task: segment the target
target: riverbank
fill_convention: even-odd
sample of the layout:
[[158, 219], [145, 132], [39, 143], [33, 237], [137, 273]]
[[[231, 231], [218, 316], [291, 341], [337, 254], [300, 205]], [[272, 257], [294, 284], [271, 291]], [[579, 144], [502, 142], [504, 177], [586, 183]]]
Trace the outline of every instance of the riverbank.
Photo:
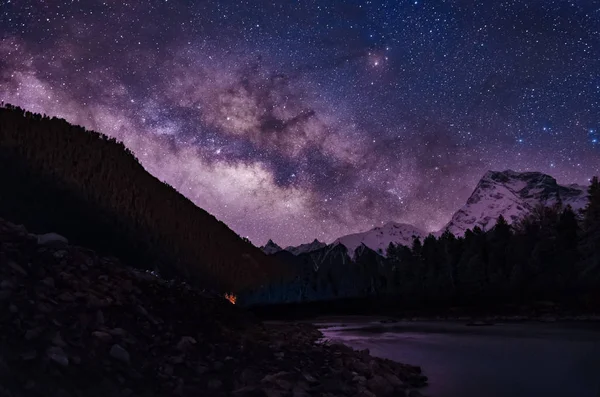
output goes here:
[[567, 321], [600, 321], [600, 298], [596, 297], [574, 295], [560, 301], [545, 300], [541, 301], [529, 301], [514, 303], [504, 303], [480, 301], [476, 301], [470, 304], [456, 305], [435, 303], [425, 304], [394, 302], [387, 299], [380, 301], [376, 298], [362, 299], [348, 299], [333, 301], [279, 304], [249, 307], [248, 309], [260, 318], [268, 320], [311, 321], [319, 317], [342, 316], [346, 317], [355, 316], [379, 316], [385, 321], [397, 321], [401, 320], [416, 321], [438, 320], [443, 321], [463, 321], [467, 323], [479, 324], [503, 322], [514, 322], [535, 321], [544, 322]]
[[114, 258], [103, 257], [88, 249], [70, 245], [64, 237], [53, 234], [39, 236], [28, 233], [25, 228], [0, 220], [0, 391], [2, 397], [58, 397], [209, 396], [265, 397], [352, 396], [364, 397], [402, 395], [419, 396], [417, 389], [426, 384], [427, 379], [418, 367], [372, 357], [368, 351], [356, 351], [342, 344], [319, 343], [323, 335], [311, 324], [285, 323], [263, 323], [249, 312], [220, 297], [201, 291], [186, 284], [163, 280], [151, 274], [128, 268]]

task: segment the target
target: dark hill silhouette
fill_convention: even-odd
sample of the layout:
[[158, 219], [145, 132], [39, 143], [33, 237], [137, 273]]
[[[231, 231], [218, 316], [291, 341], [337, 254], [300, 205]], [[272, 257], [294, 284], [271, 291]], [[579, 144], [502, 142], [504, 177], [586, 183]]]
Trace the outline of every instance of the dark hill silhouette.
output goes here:
[[157, 270], [166, 278], [180, 277], [197, 285], [221, 291], [238, 291], [261, 284], [281, 269], [257, 248], [240, 237], [212, 215], [199, 208], [169, 185], [160, 181], [145, 170], [128, 148], [113, 138], [70, 124], [64, 120], [32, 113], [11, 105], [3, 105], [0, 109], [0, 178], [2, 185], [0, 193], [0, 216], [15, 222], [23, 223], [36, 232], [55, 231], [69, 237], [72, 241], [118, 257], [134, 267]]

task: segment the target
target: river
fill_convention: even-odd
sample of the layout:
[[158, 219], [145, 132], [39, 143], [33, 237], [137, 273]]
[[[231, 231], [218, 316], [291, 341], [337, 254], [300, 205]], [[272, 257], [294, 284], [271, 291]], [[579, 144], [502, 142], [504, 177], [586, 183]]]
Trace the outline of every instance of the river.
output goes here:
[[429, 385], [422, 392], [432, 397], [531, 397], [535, 396], [554, 397], [600, 397], [600, 323], [509, 323], [486, 326], [468, 326], [463, 322], [401, 322], [390, 324], [383, 324], [375, 318], [345, 317], [318, 320], [317, 324], [327, 339], [344, 343], [356, 349], [369, 349], [372, 355], [421, 366], [425, 375], [429, 376]]

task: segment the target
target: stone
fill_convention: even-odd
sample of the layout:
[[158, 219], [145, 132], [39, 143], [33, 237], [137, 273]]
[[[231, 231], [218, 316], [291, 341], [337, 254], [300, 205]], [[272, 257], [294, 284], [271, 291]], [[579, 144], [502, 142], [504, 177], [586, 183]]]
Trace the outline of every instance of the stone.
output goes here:
[[53, 256], [58, 259], [62, 259], [66, 257], [67, 255], [67, 251], [63, 250], [58, 250], [53, 253]]
[[224, 366], [223, 362], [217, 361], [213, 363], [213, 369], [217, 371], [220, 371]]
[[352, 363], [351, 368], [353, 370], [359, 374], [363, 375], [366, 374], [370, 374], [370, 367], [363, 362], [357, 360]]
[[95, 331], [93, 332], [92, 333], [92, 337], [93, 336], [97, 339], [102, 342], [107, 343], [111, 342], [113, 338], [110, 334], [102, 331]]
[[48, 233], [42, 234], [37, 236], [37, 244], [40, 245], [47, 246], [60, 247], [68, 244], [68, 240], [64, 237], [56, 233]]
[[359, 375], [355, 375], [352, 379], [352, 381], [361, 385], [365, 385], [367, 381], [367, 378], [363, 376]]
[[10, 298], [12, 294], [12, 291], [7, 289], [5, 290], [0, 290], [0, 301], [2, 301], [6, 300]]
[[24, 276], [27, 276], [28, 274], [26, 270], [14, 261], [8, 261], [8, 265], [16, 272]]
[[55, 286], [54, 279], [51, 277], [46, 277], [40, 282], [43, 284], [51, 288], [54, 288]]
[[361, 391], [357, 396], [358, 397], [378, 397], [370, 391], [365, 389], [366, 390]]
[[29, 341], [35, 339], [39, 337], [43, 331], [43, 328], [41, 327], [37, 327], [26, 331], [26, 332], [24, 336], [25, 338], [25, 340]]
[[231, 394], [232, 396], [239, 397], [265, 397], [267, 396], [266, 392], [262, 389], [256, 386], [247, 386], [234, 390]]
[[20, 356], [22, 360], [27, 361], [35, 359], [37, 356], [37, 351], [34, 349], [29, 349], [22, 353]]
[[292, 392], [292, 397], [310, 397], [310, 395], [307, 390], [295, 386]]
[[395, 375], [390, 373], [384, 373], [383, 375], [388, 382], [396, 389], [406, 388], [405, 387], [404, 383]]
[[307, 373], [304, 373], [302, 374], [304, 378], [307, 382], [311, 384], [315, 384], [318, 383], [318, 380], [314, 377], [311, 375]]
[[254, 384], [258, 381], [259, 377], [259, 375], [253, 370], [249, 368], [245, 368], [241, 373], [239, 377], [241, 384], [245, 386], [249, 385]]
[[380, 397], [390, 396], [394, 391], [393, 387], [384, 377], [379, 375], [376, 375], [367, 381], [367, 388], [377, 396]]
[[177, 345], [177, 349], [181, 351], [187, 351], [191, 349], [193, 345], [194, 345], [198, 342], [192, 337], [188, 336], [182, 336], [180, 340]]
[[117, 344], [114, 344], [111, 348], [109, 353], [111, 357], [117, 360], [122, 362], [129, 363], [130, 360], [130, 356], [128, 352], [124, 348]]
[[65, 367], [69, 365], [69, 360], [65, 352], [64, 352], [62, 348], [55, 346], [48, 348], [47, 353], [48, 358], [49, 358], [54, 362], [64, 367]]
[[2, 281], [0, 284], [0, 289], [10, 289], [10, 290], [14, 289], [14, 285], [11, 281], [7, 280], [2, 280]]
[[221, 388], [223, 385], [222, 381], [221, 381], [217, 379], [213, 379], [208, 382], [208, 388], [213, 389], [213, 390]]

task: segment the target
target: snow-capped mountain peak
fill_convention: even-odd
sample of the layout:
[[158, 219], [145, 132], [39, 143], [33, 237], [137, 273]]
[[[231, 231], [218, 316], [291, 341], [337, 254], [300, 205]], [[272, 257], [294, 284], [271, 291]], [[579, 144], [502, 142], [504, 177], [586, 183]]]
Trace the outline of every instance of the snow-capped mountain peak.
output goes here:
[[366, 232], [351, 234], [338, 238], [334, 243], [339, 243], [344, 245], [348, 250], [350, 256], [353, 256], [357, 248], [364, 244], [367, 247], [384, 256], [390, 243], [411, 246], [415, 237], [422, 238], [428, 234], [424, 231], [412, 225], [394, 222], [389, 222], [379, 227], [376, 227]]
[[263, 252], [269, 255], [277, 252], [282, 251], [282, 248], [271, 240], [270, 238], [269, 240], [265, 246], [259, 248], [263, 251]]
[[494, 171], [488, 171], [482, 178], [464, 206], [455, 213], [449, 223], [440, 232], [447, 230], [458, 236], [462, 236], [467, 229], [472, 229], [477, 226], [484, 230], [492, 229], [501, 214], [510, 224], [528, 214], [538, 205], [551, 206], [556, 204], [569, 205], [575, 210], [583, 208], [587, 202], [587, 193], [585, 187], [572, 184], [567, 186], [559, 185], [553, 177], [539, 172], [518, 172], [507, 170], [502, 172]]
[[322, 248], [326, 246], [328, 244], [318, 241], [320, 240], [315, 239], [310, 243], [302, 244], [298, 246], [289, 246], [284, 249], [294, 255], [298, 255], [304, 253], [315, 251]]

